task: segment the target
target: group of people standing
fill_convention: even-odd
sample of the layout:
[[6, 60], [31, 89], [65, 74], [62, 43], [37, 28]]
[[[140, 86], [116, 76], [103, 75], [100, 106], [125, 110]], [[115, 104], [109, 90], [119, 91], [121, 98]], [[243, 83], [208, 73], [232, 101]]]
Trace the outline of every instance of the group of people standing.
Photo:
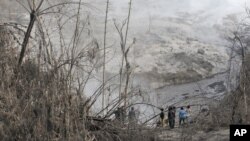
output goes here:
[[[115, 116], [115, 119], [119, 121], [121, 123], [125, 123], [125, 120], [127, 116], [126, 111], [124, 107], [120, 107], [114, 112]], [[136, 123], [137, 119], [136, 116], [136, 112], [134, 108], [135, 107], [131, 107], [128, 113], [128, 119], [129, 123], [134, 123], [132, 124]]]
[[[123, 107], [119, 107], [115, 112], [114, 110], [115, 118], [116, 120], [123, 124], [124, 124], [128, 116], [128, 123], [131, 125], [135, 125], [137, 122], [136, 112], [134, 108], [135, 107], [131, 107], [127, 115], [125, 108], [122, 106]], [[165, 126], [167, 122], [165, 121], [168, 121], [168, 124], [171, 129], [173, 129], [175, 126], [176, 120], [176, 109], [178, 109], [174, 106], [169, 106], [168, 110], [168, 114], [167, 116], [168, 120], [166, 120], [165, 113], [163, 108], [160, 108], [161, 112], [159, 115], [160, 115], [160, 121], [158, 125], [162, 127], [166, 127]], [[179, 122], [179, 126], [182, 126], [183, 124], [190, 123], [191, 121], [190, 113], [191, 113], [190, 105], [189, 104], [186, 108], [182, 107], [181, 106], [178, 112]]]
[[[186, 108], [185, 110], [184, 107], [180, 107], [179, 114], [178, 113], [179, 117], [179, 126], [181, 126], [186, 123], [190, 123], [191, 120], [190, 115], [191, 110], [189, 104]], [[175, 127], [176, 110], [176, 107], [174, 106], [170, 106], [168, 109], [168, 122], [169, 126], [171, 129]], [[165, 117], [164, 110], [163, 108], [159, 109], [161, 110], [160, 117], [161, 126], [164, 127], [165, 127], [165, 120], [166, 122]]]

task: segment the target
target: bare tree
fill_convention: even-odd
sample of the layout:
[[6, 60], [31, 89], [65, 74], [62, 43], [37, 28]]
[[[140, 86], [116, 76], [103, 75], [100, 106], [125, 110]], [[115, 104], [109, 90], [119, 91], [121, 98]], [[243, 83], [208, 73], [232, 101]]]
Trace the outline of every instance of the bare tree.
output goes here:
[[[120, 70], [119, 75], [120, 73], [120, 79], [119, 94], [120, 100], [124, 99], [124, 105], [126, 108], [127, 100], [127, 95], [129, 79], [131, 74], [131, 66], [128, 59], [128, 54], [130, 49], [135, 42], [135, 38], [132, 43], [132, 44], [127, 47], [127, 39], [129, 28], [129, 24], [131, 12], [132, 4], [132, 0], [130, 0], [129, 5], [129, 9], [128, 13], [127, 20], [124, 21], [120, 27], [119, 26], [114, 20], [114, 24], [119, 35], [120, 39], [120, 43], [122, 55], [122, 61]], [[122, 94], [121, 90], [122, 88], [123, 74], [123, 70], [124, 60], [125, 62], [125, 68], [126, 68], [125, 72], [125, 76], [126, 76], [124, 92]], [[125, 33], [123, 33], [123, 30], [126, 25]]]
[[[28, 27], [24, 37], [21, 50], [19, 59], [18, 64], [18, 66], [20, 66], [24, 57], [24, 56], [28, 42], [29, 42], [30, 35], [35, 22], [38, 15], [38, 11], [39, 11], [44, 1], [45, 0], [41, 0], [36, 7], [36, 3], [35, 0], [29, 1], [31, 0], [27, 0], [27, 1], [29, 5], [29, 10], [26, 8], [30, 14], [30, 19]], [[18, 1], [20, 4], [22, 3]]]
[[[35, 1], [37, 0], [26, 0], [28, 4], [28, 7], [23, 4], [20, 0], [16, 0], [19, 4], [23, 6], [23, 8], [25, 8], [30, 15], [30, 19], [29, 24], [22, 43], [22, 46], [18, 62], [18, 66], [20, 66], [22, 64], [24, 56], [25, 56], [26, 49], [28, 44], [31, 33], [34, 26], [35, 21], [37, 21], [38, 17], [42, 15], [49, 14], [54, 14], [60, 11], [51, 11], [51, 9], [62, 6], [69, 4], [79, 4], [76, 2], [64, 2], [60, 3], [47, 7], [43, 9], [41, 9], [41, 8], [45, 1], [43, 0]], [[80, 2], [81, 5], [86, 4], [81, 2]]]
[[102, 109], [104, 109], [105, 105], [105, 86], [104, 88], [105, 84], [105, 67], [106, 63], [105, 65], [106, 61], [106, 44], [107, 28], [108, 18], [109, 4], [109, 0], [107, 0], [106, 9], [105, 20], [104, 35], [104, 39], [103, 54], [103, 87], [102, 102]]
[[248, 116], [248, 105], [247, 100], [248, 102], [247, 98], [248, 99], [246, 90], [247, 84], [246, 86], [248, 79], [247, 74], [246, 59], [245, 61], [246, 57], [246, 48], [243, 44], [241, 39], [240, 38], [236, 33], [235, 35], [235, 39], [234, 37], [235, 42], [239, 42], [241, 49], [240, 48], [241, 52], [242, 59], [241, 62], [242, 60], [241, 66], [242, 64], [241, 68], [241, 72], [240, 70], [241, 74], [240, 81], [241, 81], [240, 86], [242, 90], [244, 101], [245, 110], [244, 113], [245, 113], [244, 116], [245, 122], [247, 122]]

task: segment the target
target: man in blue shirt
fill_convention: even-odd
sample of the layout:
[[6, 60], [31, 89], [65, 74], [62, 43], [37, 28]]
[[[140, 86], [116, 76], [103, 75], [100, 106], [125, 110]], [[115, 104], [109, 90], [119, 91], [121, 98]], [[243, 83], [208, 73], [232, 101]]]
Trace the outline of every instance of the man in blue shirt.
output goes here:
[[183, 107], [182, 106], [179, 112], [179, 125], [180, 127], [183, 123], [184, 125], [185, 120], [187, 116], [187, 112], [185, 111]]

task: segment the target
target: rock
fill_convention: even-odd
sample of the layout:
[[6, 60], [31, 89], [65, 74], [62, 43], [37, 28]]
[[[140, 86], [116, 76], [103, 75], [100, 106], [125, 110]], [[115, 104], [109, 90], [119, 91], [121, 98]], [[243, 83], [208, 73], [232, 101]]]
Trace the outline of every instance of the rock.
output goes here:
[[220, 82], [216, 82], [209, 85], [207, 86], [210, 87], [212, 90], [213, 88], [216, 93], [221, 93], [225, 91], [226, 91], [226, 86], [224, 85], [224, 81], [218, 81]]
[[202, 49], [198, 49], [197, 53], [203, 55], [205, 54], [205, 51]]

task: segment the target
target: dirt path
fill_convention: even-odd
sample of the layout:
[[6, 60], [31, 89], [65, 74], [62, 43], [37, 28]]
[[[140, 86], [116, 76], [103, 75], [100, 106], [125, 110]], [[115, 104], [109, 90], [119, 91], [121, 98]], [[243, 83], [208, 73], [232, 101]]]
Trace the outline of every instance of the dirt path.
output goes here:
[[193, 133], [192, 130], [183, 128], [176, 128], [174, 129], [167, 129], [160, 131], [159, 132], [157, 135], [157, 141], [228, 141], [229, 139], [229, 129], [221, 129], [217, 131], [212, 131], [208, 132], [200, 131]]

